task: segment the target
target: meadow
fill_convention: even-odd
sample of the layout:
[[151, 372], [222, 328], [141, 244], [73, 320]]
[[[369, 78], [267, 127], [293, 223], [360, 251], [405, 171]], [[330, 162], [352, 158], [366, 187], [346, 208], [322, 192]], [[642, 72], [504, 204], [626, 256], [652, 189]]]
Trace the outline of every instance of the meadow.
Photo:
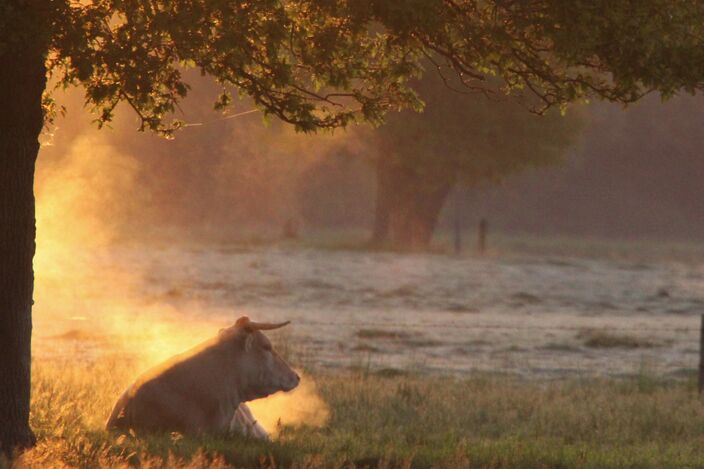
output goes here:
[[[106, 254], [75, 262], [77, 256], [40, 259], [36, 300], [31, 424], [38, 437], [37, 446], [12, 463], [16, 468], [72, 467], [206, 468], [215, 467], [302, 468], [455, 468], [459, 467], [502, 468], [659, 468], [704, 467], [704, 405], [695, 385], [704, 267], [697, 250], [677, 245], [629, 250], [618, 244], [562, 242], [546, 246], [526, 238], [498, 240], [487, 256], [378, 252], [289, 245], [112, 247]], [[107, 432], [102, 428], [116, 398], [140, 372], [212, 335], [243, 313], [262, 321], [292, 320], [292, 325], [271, 335], [277, 347], [304, 375], [304, 383], [315, 384], [298, 398], [267, 403], [270, 425], [281, 415], [273, 442], [260, 442], [237, 436], [121, 435]], [[292, 420], [292, 407], [320, 401]], [[254, 403], [253, 410], [261, 422], [263, 415]], [[76, 275], [69, 281], [66, 266]]]
[[631, 467], [635, 468], [704, 467], [704, 406], [697, 394], [694, 381], [666, 381], [644, 374], [623, 379], [572, 379], [556, 381], [532, 381], [490, 374], [475, 374], [463, 377], [417, 375], [394, 369], [346, 369], [310, 374], [331, 413], [323, 426], [281, 427], [274, 442], [260, 442], [236, 436], [185, 437], [181, 435], [155, 435], [143, 438], [108, 433], [101, 428], [113, 402], [133, 373], [133, 364], [116, 357], [93, 361], [56, 363], [48, 360], [35, 362], [31, 422], [38, 438], [38, 445], [15, 462], [15, 467], [81, 467], [202, 468], [209, 467], [316, 468], [320, 467], [441, 468], [469, 467], [512, 468]]

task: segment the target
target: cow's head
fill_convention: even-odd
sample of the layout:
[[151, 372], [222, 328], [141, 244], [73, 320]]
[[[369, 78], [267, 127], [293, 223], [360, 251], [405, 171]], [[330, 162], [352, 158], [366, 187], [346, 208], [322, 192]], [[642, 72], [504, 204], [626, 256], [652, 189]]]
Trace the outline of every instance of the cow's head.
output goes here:
[[239, 382], [244, 400], [251, 400], [265, 397], [279, 391], [289, 391], [293, 389], [299, 384], [300, 378], [278, 354], [273, 348], [271, 342], [261, 331], [276, 329], [286, 325], [290, 322], [274, 324], [252, 322], [246, 315], [237, 320], [233, 327], [221, 331], [221, 339], [231, 343], [234, 347], [237, 357], [236, 364]]

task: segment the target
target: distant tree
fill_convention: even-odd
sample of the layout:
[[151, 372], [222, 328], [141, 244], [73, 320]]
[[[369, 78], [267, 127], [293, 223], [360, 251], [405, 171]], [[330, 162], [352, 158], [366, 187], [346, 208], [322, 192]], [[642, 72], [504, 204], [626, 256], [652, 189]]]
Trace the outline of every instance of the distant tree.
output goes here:
[[437, 75], [428, 75], [416, 87], [426, 104], [423, 113], [403, 112], [388, 117], [387, 122], [373, 134], [379, 150], [376, 159], [377, 185], [373, 243], [380, 245], [391, 243], [396, 247], [411, 249], [426, 248], [430, 242], [441, 210], [454, 185], [474, 186], [478, 184], [494, 182], [508, 175], [527, 168], [554, 163], [560, 160], [577, 135], [580, 121], [574, 112], [565, 118], [555, 111], [539, 116], [526, 112], [524, 108], [511, 101], [490, 101], [481, 96], [459, 94]]
[[139, 117], [141, 130], [153, 130], [169, 136], [182, 125], [171, 117], [178, 103], [189, 91], [180, 70], [190, 66], [216, 78], [225, 88], [215, 104], [220, 110], [231, 104], [231, 90], [249, 96], [267, 115], [273, 115], [303, 131], [344, 126], [354, 121], [380, 122], [386, 110], [420, 105], [407, 80], [420, 72], [420, 59], [433, 54], [443, 60], [438, 66], [459, 75], [468, 90], [517, 95], [527, 91], [538, 97], [538, 111], [592, 95], [618, 102], [632, 102], [653, 89], [668, 97], [681, 89], [694, 92], [704, 86], [704, 51], [702, 33], [704, 14], [700, 0], [628, 0], [609, 2], [545, 0], [361, 0], [6, 0], [0, 3], [0, 142], [0, 338], [3, 353], [0, 359], [0, 444], [4, 452], [34, 444], [34, 437], [28, 425], [30, 380], [31, 318], [35, 237], [33, 178], [42, 126], [51, 112], [51, 99], [45, 94], [47, 75], [60, 86], [82, 85], [86, 91], [86, 104], [100, 125], [110, 120], [118, 104], [127, 103]]
[[[303, 219], [307, 226], [359, 227], [369, 223], [370, 207], [373, 203], [374, 185], [373, 174], [367, 160], [359, 154], [338, 146], [334, 148], [329, 155], [310, 165], [299, 177], [297, 183], [298, 202]], [[355, 137], [362, 138], [361, 134]]]

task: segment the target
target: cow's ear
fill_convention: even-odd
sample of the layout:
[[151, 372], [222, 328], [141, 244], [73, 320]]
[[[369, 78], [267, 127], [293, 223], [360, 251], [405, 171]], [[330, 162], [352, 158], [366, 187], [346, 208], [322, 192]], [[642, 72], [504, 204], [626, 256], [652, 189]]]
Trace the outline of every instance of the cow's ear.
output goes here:
[[250, 321], [249, 317], [245, 315], [236, 320], [235, 327], [246, 328], [250, 325]]
[[244, 349], [245, 347], [245, 352], [249, 352], [252, 348], [254, 339], [254, 334], [248, 334], [245, 338], [245, 342]]

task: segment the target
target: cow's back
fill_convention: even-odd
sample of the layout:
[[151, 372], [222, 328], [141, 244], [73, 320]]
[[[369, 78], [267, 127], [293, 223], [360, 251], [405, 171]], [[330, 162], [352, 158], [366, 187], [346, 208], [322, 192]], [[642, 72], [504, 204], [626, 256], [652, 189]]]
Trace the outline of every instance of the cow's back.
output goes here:
[[177, 431], [181, 429], [171, 425], [174, 419], [169, 417], [175, 412], [164, 412], [165, 402], [172, 400], [168, 393], [156, 393], [153, 388], [158, 387], [159, 379], [144, 382], [139, 385], [135, 383], [122, 394], [115, 405], [106, 424], [106, 429], [130, 430], [128, 429], [153, 431], [162, 430], [170, 430]]
[[107, 430], [114, 429], [118, 429], [125, 430], [129, 428], [129, 424], [126, 418], [126, 407], [129, 400], [128, 395], [129, 389], [124, 391], [115, 404], [105, 426]]
[[196, 353], [182, 356], [168, 362], [142, 375], [118, 400], [105, 427], [125, 430], [132, 429], [136, 431], [176, 431], [186, 433], [199, 433], [205, 431], [216, 431], [226, 427], [232, 417], [226, 415], [229, 409], [222, 409], [223, 396], [222, 375], [212, 368], [218, 368], [217, 364], [210, 363], [214, 355], [206, 350], [200, 350]]

